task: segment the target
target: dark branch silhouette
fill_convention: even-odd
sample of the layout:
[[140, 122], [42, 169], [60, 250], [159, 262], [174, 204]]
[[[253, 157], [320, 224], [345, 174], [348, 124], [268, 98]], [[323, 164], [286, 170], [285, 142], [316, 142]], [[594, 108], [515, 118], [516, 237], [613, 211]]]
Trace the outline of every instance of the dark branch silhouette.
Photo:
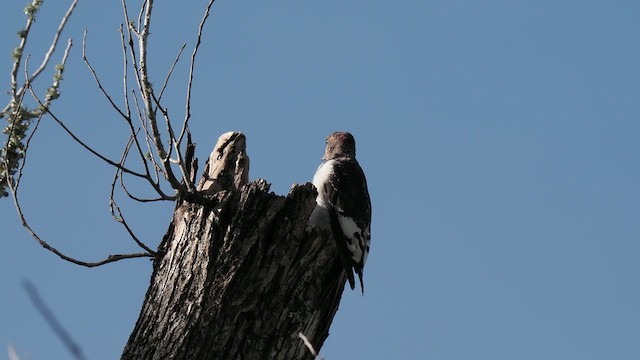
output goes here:
[[48, 326], [52, 329], [54, 333], [61, 341], [75, 360], [85, 360], [87, 359], [79, 345], [77, 343], [56, 317], [51, 309], [46, 304], [31, 281], [25, 280], [22, 285], [33, 304], [36, 309], [45, 320]]

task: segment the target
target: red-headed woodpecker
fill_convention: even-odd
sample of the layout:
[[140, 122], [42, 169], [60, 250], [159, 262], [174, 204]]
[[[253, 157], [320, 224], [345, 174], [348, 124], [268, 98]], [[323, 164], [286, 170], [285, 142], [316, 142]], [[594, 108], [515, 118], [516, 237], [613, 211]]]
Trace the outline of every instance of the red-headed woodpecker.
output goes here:
[[371, 206], [366, 179], [363, 171], [356, 159], [355, 140], [349, 132], [334, 132], [327, 138], [324, 157], [313, 178], [313, 183], [318, 192], [316, 200], [317, 204], [309, 219], [311, 224], [331, 233], [336, 241], [337, 249], [348, 279], [351, 289], [355, 289], [354, 270], [358, 275], [362, 291], [364, 293], [363, 280], [363, 269], [369, 252], [370, 240]]

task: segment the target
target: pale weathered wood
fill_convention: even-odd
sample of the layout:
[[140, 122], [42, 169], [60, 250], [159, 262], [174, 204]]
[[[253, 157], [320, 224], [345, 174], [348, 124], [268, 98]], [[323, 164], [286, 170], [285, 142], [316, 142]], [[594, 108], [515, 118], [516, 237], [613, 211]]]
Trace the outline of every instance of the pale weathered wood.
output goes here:
[[262, 179], [247, 184], [249, 159], [246, 155], [244, 134], [228, 133], [220, 137], [198, 187], [200, 193], [183, 197], [177, 204], [173, 220], [159, 248], [150, 285], [138, 320], [121, 359], [310, 359], [314, 358], [296, 334], [303, 332], [318, 351], [328, 335], [329, 327], [337, 309], [346, 279], [339, 261], [333, 240], [320, 236], [316, 230], [308, 227], [308, 218], [315, 204], [316, 193], [311, 184], [294, 186], [286, 198], [269, 192], [269, 185]]

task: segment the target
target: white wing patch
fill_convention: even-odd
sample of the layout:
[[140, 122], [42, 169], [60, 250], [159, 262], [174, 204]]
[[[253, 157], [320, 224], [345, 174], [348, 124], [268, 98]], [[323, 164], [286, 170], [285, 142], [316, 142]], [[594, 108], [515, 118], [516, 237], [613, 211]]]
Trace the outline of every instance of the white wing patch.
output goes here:
[[368, 226], [363, 229], [357, 225], [353, 218], [345, 216], [339, 215], [338, 218], [341, 228], [347, 240], [347, 247], [351, 254], [352, 259], [357, 263], [361, 262], [364, 267], [369, 251], [370, 237], [370, 227]]

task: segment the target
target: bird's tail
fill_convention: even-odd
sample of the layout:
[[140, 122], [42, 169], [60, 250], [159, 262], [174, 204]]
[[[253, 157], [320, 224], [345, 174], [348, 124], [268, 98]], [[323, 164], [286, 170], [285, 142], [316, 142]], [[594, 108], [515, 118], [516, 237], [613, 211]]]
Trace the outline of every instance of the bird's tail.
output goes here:
[[349, 268], [345, 267], [344, 269], [347, 276], [347, 279], [352, 290], [356, 289], [355, 288], [355, 279], [353, 273], [353, 271]]
[[347, 240], [343, 233], [338, 220], [336, 213], [330, 208], [329, 213], [330, 225], [340, 259], [342, 263], [350, 286], [353, 291], [355, 288], [355, 281], [353, 271], [353, 261], [350, 256], [350, 252], [347, 247]]
[[[363, 277], [363, 273], [362, 268], [358, 269], [359, 268], [354, 268], [354, 269], [357, 274], [359, 278], [360, 285], [361, 287], [362, 295], [364, 295], [364, 290]], [[353, 285], [352, 288], [353, 289], [354, 289]]]

